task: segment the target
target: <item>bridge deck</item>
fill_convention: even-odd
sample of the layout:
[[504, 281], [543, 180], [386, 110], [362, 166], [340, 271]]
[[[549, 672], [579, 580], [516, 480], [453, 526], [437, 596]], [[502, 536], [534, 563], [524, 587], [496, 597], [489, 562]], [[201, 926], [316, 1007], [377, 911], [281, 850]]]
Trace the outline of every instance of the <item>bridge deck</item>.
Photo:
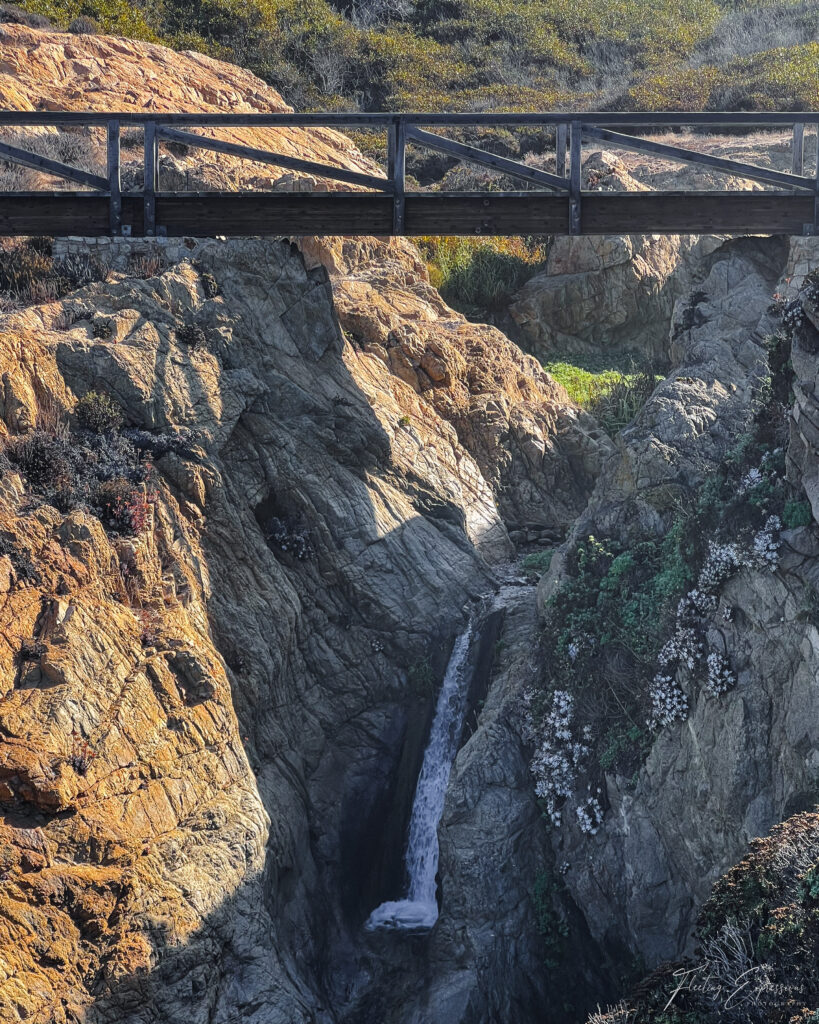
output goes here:
[[[94, 175], [3, 141], [0, 133], [0, 160], [59, 176], [91, 191], [0, 192], [0, 235], [166, 236], [327, 235], [464, 235], [674, 233], [746, 233], [819, 234], [819, 173], [804, 174], [804, 125], [819, 126], [819, 113], [724, 114], [352, 115], [271, 115], [42, 113], [0, 112], [0, 127], [102, 125], [108, 130], [106, 175]], [[334, 179], [354, 190], [323, 192], [169, 192], [160, 190], [159, 154], [162, 143], [188, 146]], [[271, 152], [188, 131], [188, 127], [327, 127], [382, 127], [388, 135], [388, 159], [385, 177]], [[614, 149], [623, 148], [759, 181], [765, 191], [683, 191], [631, 192], [584, 191], [580, 186], [583, 142]], [[712, 130], [789, 127], [792, 132], [790, 171], [737, 162], [612, 129], [642, 132], [670, 125]], [[422, 146], [525, 182], [529, 192], [407, 192], [404, 159], [408, 145]], [[554, 134], [554, 173], [439, 135], [437, 129], [473, 125], [513, 127], [536, 124]], [[145, 137], [141, 155], [144, 188], [138, 192], [122, 192], [120, 134], [125, 125], [139, 125]]]

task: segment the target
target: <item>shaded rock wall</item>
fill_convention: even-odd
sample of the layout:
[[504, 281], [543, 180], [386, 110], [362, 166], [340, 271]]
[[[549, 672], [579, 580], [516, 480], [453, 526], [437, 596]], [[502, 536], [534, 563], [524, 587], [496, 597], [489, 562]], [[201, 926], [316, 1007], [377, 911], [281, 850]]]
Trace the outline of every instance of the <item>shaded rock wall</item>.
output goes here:
[[[728, 652], [737, 675], [737, 686], [716, 700], [700, 692], [686, 721], [663, 729], [636, 781], [606, 775], [606, 817], [598, 835], [584, 837], [571, 821], [553, 834], [556, 857], [572, 865], [565, 879], [594, 936], [617, 959], [625, 948], [641, 955], [648, 965], [676, 957], [690, 946], [694, 917], [716, 878], [740, 857], [749, 839], [814, 802], [819, 739], [816, 729], [816, 632], [812, 612], [819, 567], [816, 533], [812, 527], [786, 531], [776, 574], [745, 569], [726, 586], [708, 627], [709, 644]], [[679, 366], [659, 387], [633, 425], [617, 437], [618, 454], [605, 469], [571, 537], [632, 535], [660, 529], [674, 503], [704, 481], [751, 421], [754, 391], [766, 374], [764, 338], [778, 326], [766, 309], [771, 295], [787, 286], [775, 276], [795, 263], [777, 240], [745, 240], [726, 244], [697, 295], [677, 305], [671, 351]], [[790, 457], [802, 460], [793, 480], [812, 465], [799, 425], [803, 407], [802, 380], [812, 378], [814, 361], [795, 352], [796, 398]], [[542, 602], [561, 580], [563, 560], [558, 554], [539, 590]], [[802, 241], [796, 241], [800, 260], [819, 260], [815, 245], [809, 258]]]
[[[1, 483], [8, 540], [43, 567], [38, 581], [8, 570], [4, 628], [9, 693], [1, 704], [5, 843], [0, 948], [15, 980], [5, 1019], [69, 1020], [81, 1012], [98, 1021], [336, 1020], [372, 890], [366, 877], [348, 871], [354, 852], [373, 834], [418, 751], [430, 695], [414, 689], [412, 667], [433, 660], [462, 626], [469, 602], [493, 586], [489, 565], [511, 552], [498, 479], [487, 480], [467, 444], [480, 430], [459, 434], [435, 403], [459, 416], [494, 398], [510, 420], [526, 411], [514, 433], [502, 425], [489, 442], [513, 468], [520, 457], [509, 438], [531, 444], [551, 471], [572, 475], [558, 463], [577, 458], [580, 481], [607, 446], [544, 377], [525, 382], [527, 364], [499, 334], [489, 339], [493, 372], [471, 398], [462, 347], [471, 342], [461, 320], [446, 353], [450, 375], [417, 389], [395, 375], [386, 360], [340, 332], [329, 278], [283, 242], [201, 246], [198, 270], [186, 261], [146, 280], [119, 275], [57, 303], [11, 315], [3, 323], [4, 423], [12, 433], [70, 414], [77, 396], [95, 388], [115, 397], [131, 425], [153, 433], [188, 430], [190, 445], [157, 458], [153, 517], [146, 536], [127, 542], [107, 538], [95, 517], [37, 505], [24, 481], [7, 473]], [[515, 485], [539, 489], [554, 514], [541, 516], [542, 528], [559, 533], [586, 497], [581, 486], [555, 503], [546, 474], [529, 482], [519, 469]], [[305, 556], [265, 531], [269, 515], [308, 537]], [[16, 678], [23, 638], [42, 644], [36, 669]], [[33, 932], [18, 923], [18, 906], [43, 906]], [[402, 293], [379, 306], [400, 330]], [[183, 325], [199, 326], [205, 340], [192, 350], [181, 338]], [[529, 884], [529, 859], [520, 861], [519, 895]], [[53, 635], [48, 624], [62, 616], [73, 625]], [[219, 294], [203, 286], [204, 270], [213, 275]], [[487, 938], [481, 953], [491, 964], [496, 954]]]

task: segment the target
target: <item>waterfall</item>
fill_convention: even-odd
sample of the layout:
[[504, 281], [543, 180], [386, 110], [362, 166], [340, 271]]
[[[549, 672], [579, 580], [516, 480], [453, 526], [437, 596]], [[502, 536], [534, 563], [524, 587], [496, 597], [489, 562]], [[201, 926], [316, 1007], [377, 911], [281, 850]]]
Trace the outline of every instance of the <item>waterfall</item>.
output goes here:
[[407, 898], [383, 903], [372, 912], [365, 926], [368, 930], [387, 928], [414, 930], [429, 930], [437, 920], [436, 880], [439, 852], [437, 831], [442, 813], [447, 786], [463, 723], [468, 687], [466, 668], [473, 628], [471, 623], [455, 641], [439, 696], [413, 802], [405, 861], [409, 883]]

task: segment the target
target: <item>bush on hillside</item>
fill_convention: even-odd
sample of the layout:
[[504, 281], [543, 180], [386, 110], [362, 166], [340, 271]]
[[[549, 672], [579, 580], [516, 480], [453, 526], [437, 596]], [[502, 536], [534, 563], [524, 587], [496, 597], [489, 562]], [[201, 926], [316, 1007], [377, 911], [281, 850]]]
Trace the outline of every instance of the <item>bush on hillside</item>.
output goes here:
[[68, 32], [73, 34], [84, 35], [82, 34], [93, 35], [99, 31], [99, 25], [94, 19], [87, 16], [79, 16], [71, 21], [68, 26]]
[[36, 498], [66, 513], [79, 507], [97, 514], [107, 529], [123, 535], [137, 535], [147, 526], [149, 505], [144, 486], [151, 472], [151, 465], [145, 456], [185, 448], [185, 437], [173, 435], [166, 438], [150, 436], [148, 442], [140, 431], [121, 432], [122, 413], [108, 396], [90, 391], [77, 405], [76, 412], [80, 429], [73, 432], [56, 423], [47, 429], [39, 427], [26, 435], [8, 438], [4, 443], [3, 457], [21, 472]]
[[774, 827], [767, 837], [752, 840], [748, 855], [717, 881], [697, 920], [695, 952], [679, 963], [662, 965], [643, 981], [623, 1003], [591, 1019], [599, 1024], [728, 1024], [817, 1024], [819, 995], [815, 967], [819, 954], [819, 814], [801, 813]]
[[75, 414], [80, 425], [98, 434], [102, 434], [118, 430], [122, 426], [123, 420], [122, 412], [118, 405], [107, 395], [94, 391], [88, 391], [78, 402], [75, 408]]
[[470, 316], [481, 316], [505, 308], [516, 291], [545, 265], [549, 243], [544, 237], [512, 238], [428, 237], [420, 240], [420, 246], [429, 268], [431, 282], [454, 308]]
[[35, 239], [0, 250], [0, 293], [4, 293], [23, 303], [34, 303], [54, 301], [67, 293], [94, 281], [106, 280], [110, 269], [98, 258], [77, 254], [54, 260], [49, 247]]
[[16, 5], [4, 3], [0, 5], [0, 23], [8, 23], [19, 24], [34, 28], [45, 29], [52, 27], [48, 18], [25, 10]]
[[630, 359], [628, 369], [610, 368], [587, 368], [568, 361], [555, 360], [544, 364], [544, 369], [566, 388], [570, 398], [593, 415], [608, 432], [613, 434], [630, 424], [653, 392], [661, 376], [650, 367], [640, 367]]

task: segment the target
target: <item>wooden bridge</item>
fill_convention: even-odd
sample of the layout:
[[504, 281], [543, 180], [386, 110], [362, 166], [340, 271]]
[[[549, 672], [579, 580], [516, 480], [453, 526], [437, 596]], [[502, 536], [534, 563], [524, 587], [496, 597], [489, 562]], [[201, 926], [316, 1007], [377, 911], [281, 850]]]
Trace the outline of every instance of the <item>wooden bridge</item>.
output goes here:
[[[466, 114], [290, 114], [23, 112], [0, 112], [0, 161], [31, 168], [71, 182], [70, 190], [0, 192], [0, 235], [104, 236], [497, 235], [659, 233], [724, 233], [819, 234], [819, 173], [805, 174], [805, 129], [819, 129], [819, 113], [610, 113]], [[331, 179], [357, 188], [326, 192], [238, 191], [162, 191], [159, 158], [161, 146], [174, 143]], [[622, 192], [583, 190], [581, 172], [583, 145], [626, 149], [698, 166], [761, 183], [765, 190]], [[298, 128], [307, 131], [318, 128], [377, 130], [387, 134], [387, 165], [383, 177], [260, 149], [197, 133], [196, 128]], [[789, 171], [770, 169], [655, 141], [645, 136], [679, 128], [712, 133], [789, 130], [791, 137]], [[526, 183], [527, 191], [408, 191], [405, 170], [407, 146], [426, 148]], [[4, 130], [29, 128], [50, 126], [62, 129], [92, 126], [107, 133], [107, 173], [94, 174], [2, 140]], [[555, 171], [546, 171], [448, 137], [441, 132], [477, 127], [543, 129], [555, 142]], [[142, 131], [142, 191], [122, 191], [121, 139], [123, 129], [136, 127]]]

